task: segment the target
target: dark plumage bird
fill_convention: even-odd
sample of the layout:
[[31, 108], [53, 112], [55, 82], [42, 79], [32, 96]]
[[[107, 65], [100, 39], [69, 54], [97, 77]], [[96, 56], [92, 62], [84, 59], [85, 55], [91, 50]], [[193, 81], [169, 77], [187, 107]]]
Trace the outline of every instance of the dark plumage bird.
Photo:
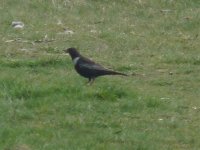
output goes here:
[[110, 70], [106, 68], [105, 68], [99, 64], [83, 56], [74, 48], [69, 48], [65, 50], [64, 50], [67, 54], [68, 52], [71, 57], [75, 67], [75, 70], [82, 76], [89, 79], [88, 83], [92, 84], [96, 77], [106, 75], [120, 75], [127, 76], [126, 74]]

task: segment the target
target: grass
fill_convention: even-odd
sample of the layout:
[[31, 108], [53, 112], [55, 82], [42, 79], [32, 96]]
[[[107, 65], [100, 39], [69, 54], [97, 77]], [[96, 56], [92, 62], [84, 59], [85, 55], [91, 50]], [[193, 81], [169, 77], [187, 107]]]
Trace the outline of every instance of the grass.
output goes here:
[[[50, 1], [40, 0], [31, 1], [23, 0], [14, 1], [10, 0], [0, 0], [1, 25], [0, 32], [0, 130], [0, 150], [36, 150], [95, 149], [144, 150], [199, 149], [200, 145], [199, 125], [200, 121], [199, 113], [200, 107], [199, 98], [200, 94], [199, 85], [200, 79], [199, 75], [200, 55], [199, 46], [200, 4], [198, 0], [179, 1], [155, 0], [149, 1], [145, 0], [125, 1], [103, 0], [99, 1], [85, 0], [76, 0], [72, 1], [62, 0], [54, 0]], [[77, 47], [85, 55], [110, 68], [130, 74], [135, 73], [140, 75], [127, 77], [99, 77], [92, 86], [85, 86], [86, 79], [76, 74], [69, 56], [64, 54], [62, 50], [69, 47]], [[11, 28], [11, 22], [16, 20], [22, 21], [26, 24], [23, 30]]]

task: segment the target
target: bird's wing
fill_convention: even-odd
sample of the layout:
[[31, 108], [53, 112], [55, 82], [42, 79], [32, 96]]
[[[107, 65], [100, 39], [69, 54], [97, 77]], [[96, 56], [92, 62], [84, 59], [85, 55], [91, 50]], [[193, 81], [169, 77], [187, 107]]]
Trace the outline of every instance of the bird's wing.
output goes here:
[[89, 59], [83, 57], [81, 58], [80, 58], [77, 64], [77, 68], [80, 68], [78, 69], [77, 69], [80, 74], [82, 73], [83, 74], [86, 76], [86, 75], [89, 76], [94, 77], [102, 75], [126, 75], [124, 74], [119, 72], [113, 71], [109, 69], [105, 68], [99, 64], [94, 62]]
[[106, 68], [105, 68], [99, 64], [94, 62], [94, 61], [91, 60], [87, 58], [83, 57], [79, 60], [79, 67], [83, 69], [83, 68], [91, 70], [106, 70]]
[[84, 63], [81, 63], [79, 64], [80, 68], [84, 69], [95, 70], [105, 70], [107, 69], [102, 66], [98, 64], [94, 63], [82, 62]]

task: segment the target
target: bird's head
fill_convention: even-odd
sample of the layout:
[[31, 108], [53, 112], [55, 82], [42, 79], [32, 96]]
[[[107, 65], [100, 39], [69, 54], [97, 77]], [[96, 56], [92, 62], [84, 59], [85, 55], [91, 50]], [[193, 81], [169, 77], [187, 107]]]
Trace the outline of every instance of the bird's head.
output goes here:
[[76, 48], [69, 48], [63, 51], [70, 54], [69, 55], [71, 56], [72, 60], [73, 59], [77, 57], [80, 57], [80, 53], [78, 52]]

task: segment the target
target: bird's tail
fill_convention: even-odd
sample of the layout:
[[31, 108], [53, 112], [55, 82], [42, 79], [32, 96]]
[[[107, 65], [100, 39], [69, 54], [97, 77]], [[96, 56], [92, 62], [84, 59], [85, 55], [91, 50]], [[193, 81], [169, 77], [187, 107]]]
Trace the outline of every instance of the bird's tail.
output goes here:
[[106, 70], [105, 73], [107, 75], [116, 75], [129, 76], [127, 74], [115, 71], [110, 70]]

